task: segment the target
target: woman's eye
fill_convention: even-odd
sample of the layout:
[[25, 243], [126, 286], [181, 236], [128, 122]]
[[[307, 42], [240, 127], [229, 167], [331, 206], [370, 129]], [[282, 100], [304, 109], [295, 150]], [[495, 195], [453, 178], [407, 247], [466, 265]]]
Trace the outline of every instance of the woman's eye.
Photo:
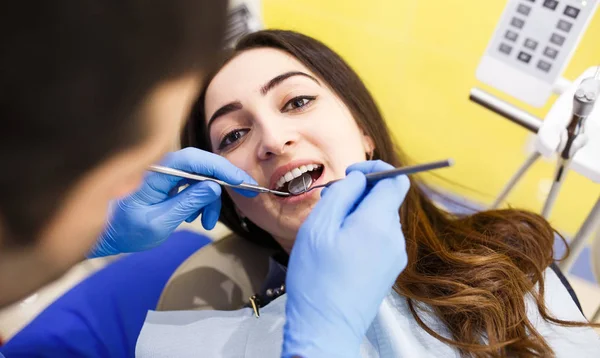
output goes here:
[[312, 101], [316, 99], [316, 96], [301, 96], [293, 98], [287, 102], [281, 110], [283, 112], [285, 112], [297, 110], [302, 110], [312, 102]]
[[249, 131], [249, 129], [237, 129], [230, 132], [224, 136], [219, 145], [219, 150], [222, 150], [234, 144], [245, 136]]

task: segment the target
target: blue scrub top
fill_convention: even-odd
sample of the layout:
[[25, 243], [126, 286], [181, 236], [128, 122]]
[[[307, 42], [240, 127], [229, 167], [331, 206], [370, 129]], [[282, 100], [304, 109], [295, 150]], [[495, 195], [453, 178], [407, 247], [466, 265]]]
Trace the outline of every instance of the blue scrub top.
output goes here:
[[10, 358], [27, 357], [99, 357], [133, 357], [136, 342], [148, 310], [155, 309], [163, 289], [173, 272], [191, 255], [203, 246], [211, 242], [208, 237], [187, 231], [177, 231], [163, 245], [148, 251], [132, 254], [118, 260], [83, 281], [52, 304], [4, 346], [0, 348], [0, 354]]

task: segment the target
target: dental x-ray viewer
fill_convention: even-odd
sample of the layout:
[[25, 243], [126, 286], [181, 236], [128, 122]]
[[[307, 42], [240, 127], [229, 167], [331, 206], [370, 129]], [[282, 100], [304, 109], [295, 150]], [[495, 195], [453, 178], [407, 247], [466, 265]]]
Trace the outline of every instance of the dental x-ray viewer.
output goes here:
[[[201, 217], [203, 226], [210, 230], [219, 219], [221, 186], [208, 182], [195, 183], [175, 196], [169, 194], [181, 183], [176, 178], [158, 173], [146, 173], [147, 166], [161, 159], [175, 138], [220, 47], [227, 4], [219, 0], [152, 2], [125, 0], [112, 2], [74, 1], [27, 3], [9, 2], [0, 14], [0, 41], [3, 45], [0, 67], [0, 158], [3, 168], [0, 178], [0, 306], [5, 306], [28, 295], [65, 272], [88, 253], [93, 257], [145, 250], [163, 243], [181, 222]], [[290, 276], [303, 279], [288, 283], [288, 311], [303, 322], [287, 322], [285, 336], [289, 348], [284, 356], [315, 357], [356, 356], [359, 345], [384, 296], [407, 262], [397, 211], [409, 186], [405, 177], [386, 179], [367, 190], [364, 172], [353, 171], [346, 179], [329, 188], [302, 228], [291, 255]], [[160, 163], [166, 166], [213, 177], [235, 184], [254, 180], [220, 156], [194, 149], [187, 149], [168, 154]], [[384, 224], [397, 232], [392, 241], [371, 233]], [[362, 276], [372, 277], [359, 287], [351, 284], [359, 269]], [[324, 283], [323, 269], [343, 286]], [[105, 225], [108, 202], [120, 197], [111, 208], [109, 223]], [[341, 248], [356, 255], [344, 256], [334, 255]], [[322, 307], [336, 308], [323, 313]], [[358, 254], [362, 265], [355, 266]], [[377, 275], [364, 272], [373, 269]]]

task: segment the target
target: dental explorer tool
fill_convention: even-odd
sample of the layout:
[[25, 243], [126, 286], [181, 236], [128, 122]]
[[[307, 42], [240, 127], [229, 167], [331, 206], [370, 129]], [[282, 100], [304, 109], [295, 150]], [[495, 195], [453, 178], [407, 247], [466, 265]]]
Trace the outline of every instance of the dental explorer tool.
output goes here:
[[230, 184], [221, 180], [213, 178], [190, 173], [183, 171], [162, 166], [156, 165], [151, 165], [148, 169], [154, 172], [170, 175], [178, 177], [200, 181], [211, 181], [223, 186], [244, 190], [260, 193], [271, 193], [280, 196], [290, 196], [290, 193], [273, 190], [263, 187], [256, 185], [244, 183], [237, 185]]
[[[378, 172], [372, 173], [365, 175], [368, 184], [372, 185], [380, 180], [401, 175], [408, 175], [431, 170], [452, 166], [454, 162], [451, 158], [446, 160], [440, 161], [430, 163], [404, 167]], [[310, 187], [312, 183], [312, 178], [310, 174], [304, 173], [302, 176], [294, 179], [302, 179], [302, 186], [293, 186], [289, 185], [288, 189], [291, 195], [295, 196], [300, 195], [318, 188], [325, 188], [343, 179], [333, 180], [321, 185]]]

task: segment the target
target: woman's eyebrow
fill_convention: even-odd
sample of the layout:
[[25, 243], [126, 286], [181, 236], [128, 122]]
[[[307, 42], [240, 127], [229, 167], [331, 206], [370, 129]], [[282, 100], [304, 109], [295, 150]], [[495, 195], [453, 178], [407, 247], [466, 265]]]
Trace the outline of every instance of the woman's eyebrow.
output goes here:
[[208, 122], [208, 130], [210, 133], [210, 128], [216, 119], [227, 114], [240, 110], [244, 107], [243, 106], [240, 101], [236, 101], [227, 104], [221, 107], [216, 111], [214, 113], [210, 118]]
[[272, 89], [287, 79], [294, 76], [304, 76], [311, 79], [319, 85], [320, 85], [318, 80], [312, 76], [303, 72], [297, 71], [291, 71], [277, 76], [272, 79], [263, 86], [262, 86], [260, 91], [263, 96], [265, 95]]

